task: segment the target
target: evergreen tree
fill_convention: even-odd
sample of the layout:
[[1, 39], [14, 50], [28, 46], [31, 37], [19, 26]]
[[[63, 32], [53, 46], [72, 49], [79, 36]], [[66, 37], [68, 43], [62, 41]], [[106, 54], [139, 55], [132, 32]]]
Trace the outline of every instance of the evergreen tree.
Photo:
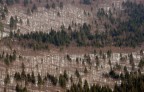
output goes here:
[[51, 7], [54, 9], [56, 8], [55, 2], [54, 4], [53, 2]]
[[45, 7], [46, 9], [50, 9], [50, 7], [48, 3], [47, 3]]
[[24, 6], [27, 6], [29, 4], [29, 0], [24, 0], [23, 2]]
[[60, 75], [59, 78], [59, 83], [61, 87], [65, 88], [66, 86], [66, 80], [63, 75]]
[[85, 80], [83, 88], [84, 90], [84, 92], [89, 92], [89, 86], [87, 81]]
[[32, 72], [31, 79], [32, 84], [35, 84], [36, 82], [34, 74], [34, 72]]
[[6, 4], [9, 5], [13, 5], [14, 4], [14, 0], [6, 0]]
[[13, 17], [12, 15], [10, 19], [10, 24], [9, 25], [11, 29], [16, 28], [16, 22], [14, 18]]
[[38, 74], [38, 85], [42, 85], [43, 82], [40, 74]]
[[144, 65], [144, 59], [141, 59], [138, 65], [139, 68], [142, 69]]
[[37, 7], [36, 4], [33, 4], [31, 11], [33, 11], [31, 12], [37, 11]]
[[66, 80], [68, 81], [68, 75], [65, 69], [64, 74], [65, 75], [63, 75]]
[[75, 74], [79, 79], [80, 76], [79, 71], [76, 69]]
[[84, 73], [88, 73], [88, 71], [86, 67], [85, 66]]
[[0, 0], [0, 4], [3, 4], [4, 3], [3, 0]]
[[15, 3], [19, 4], [20, 2], [20, 0], [15, 0]]
[[60, 2], [60, 5], [59, 5], [62, 10], [63, 8], [63, 2]]
[[[0, 21], [0, 31], [1, 33], [0, 37], [2, 37], [2, 32], [4, 31], [4, 27], [2, 23]], [[3, 58], [3, 55], [2, 56]]]
[[4, 13], [8, 14], [8, 9], [6, 5], [4, 7]]
[[8, 85], [6, 84], [10, 83], [10, 78], [9, 74], [7, 74], [4, 80], [5, 85]]
[[83, 4], [91, 4], [91, 0], [83, 0]]
[[5, 13], [3, 11], [1, 15], [2, 20], [5, 20], [6, 18]]

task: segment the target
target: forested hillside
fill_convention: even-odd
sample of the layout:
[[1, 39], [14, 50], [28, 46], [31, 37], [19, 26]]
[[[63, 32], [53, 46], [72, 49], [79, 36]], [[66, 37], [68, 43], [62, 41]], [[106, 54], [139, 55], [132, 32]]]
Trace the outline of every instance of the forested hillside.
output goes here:
[[0, 92], [144, 92], [144, 0], [0, 0]]
[[[106, 18], [109, 22], [106, 22], [105, 25], [106, 30], [105, 32], [97, 33], [90, 33], [92, 32], [91, 25], [89, 25], [85, 23], [76, 31], [72, 31], [71, 27], [70, 25], [67, 29], [63, 26], [60, 30], [62, 31], [56, 32], [55, 30], [51, 29], [52, 30], [48, 33], [40, 32], [34, 32], [26, 34], [19, 34], [15, 33], [11, 35], [20, 41], [25, 40], [27, 41], [32, 40], [36, 42], [36, 43], [53, 44], [57, 46], [66, 46], [71, 45], [71, 42], [75, 42], [76, 44], [76, 46], [86, 46], [103, 47], [108, 46], [125, 47], [134, 47], [141, 46], [141, 45], [144, 41], [144, 18], [144, 5], [130, 2], [122, 3], [125, 10], [121, 11], [127, 16], [127, 20], [124, 20], [120, 18], [122, 17], [115, 18], [114, 19], [113, 14], [107, 14], [102, 10], [98, 12], [98, 14], [102, 20]], [[28, 47], [33, 47], [35, 43], [31, 44], [32, 45], [27, 44]], [[37, 47], [42, 47], [38, 45], [37, 45]]]

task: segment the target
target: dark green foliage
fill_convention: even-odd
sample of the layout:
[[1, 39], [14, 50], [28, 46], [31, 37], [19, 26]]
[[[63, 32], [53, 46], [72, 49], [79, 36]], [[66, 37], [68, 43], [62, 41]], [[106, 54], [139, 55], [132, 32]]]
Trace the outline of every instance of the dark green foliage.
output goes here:
[[48, 3], [47, 3], [45, 7], [46, 9], [50, 9], [50, 7]]
[[85, 66], [84, 73], [88, 73], [88, 71], [86, 67]]
[[29, 4], [29, 0], [24, 0], [23, 2], [24, 6], [27, 6]]
[[138, 65], [138, 67], [142, 69], [144, 65], [144, 59], [141, 59]]
[[4, 80], [5, 85], [8, 85], [6, 84], [10, 83], [10, 78], [9, 74], [7, 74]]
[[36, 82], [35, 76], [33, 71], [31, 77], [31, 78], [32, 85], [33, 84], [37, 83]]
[[13, 54], [9, 54], [2, 52], [4, 53], [0, 54], [0, 60], [5, 61], [3, 62], [7, 65], [5, 66], [9, 66], [12, 62], [16, 60], [16, 51], [13, 51]]
[[69, 78], [67, 73], [65, 69], [64, 74], [60, 74], [59, 79], [59, 85], [63, 88], [67, 87], [66, 86], [66, 82], [67, 83]]
[[131, 74], [126, 80], [122, 81], [121, 85], [119, 86], [120, 85], [115, 85], [114, 92], [143, 92], [144, 90], [144, 76], [143, 75], [139, 75], [135, 73], [131, 73]]
[[28, 92], [27, 88], [25, 86], [24, 88], [18, 84], [17, 83], [15, 90], [17, 92]]
[[10, 28], [13, 28], [14, 26], [14, 21], [15, 21], [13, 17], [11, 17], [10, 20]]
[[63, 2], [60, 2], [59, 8], [60, 7], [62, 10], [63, 8]]
[[15, 0], [15, 3], [19, 4], [20, 2], [20, 0]]
[[31, 12], [37, 11], [37, 7], [36, 4], [33, 4], [31, 11], [33, 11]]
[[20, 73], [16, 72], [14, 76], [14, 79], [17, 81], [21, 81], [22, 79]]
[[[20, 81], [26, 81], [24, 82], [35, 84], [36, 83], [36, 79], [33, 71], [31, 74], [26, 74], [24, 70], [23, 69], [21, 73], [17, 72], [15, 73], [14, 78], [17, 82]], [[42, 79], [38, 78], [40, 79], [39, 81], [40, 85], [42, 83]]]
[[2, 20], [5, 20], [8, 13], [8, 9], [6, 5], [2, 7], [1, 6], [0, 12], [0, 16]]
[[84, 92], [89, 92], [89, 86], [87, 81], [85, 80], [83, 88], [84, 90]]
[[[75, 84], [74, 84], [70, 87], [71, 88], [66, 91], [69, 92], [143, 92], [144, 90], [144, 75], [140, 74], [142, 73], [135, 72], [134, 73], [130, 73], [130, 74], [131, 75], [127, 76], [125, 72], [125, 74], [127, 77], [125, 77], [122, 75], [120, 75], [120, 78], [124, 78], [122, 79], [122, 83], [120, 84], [115, 84], [115, 86], [113, 90], [107, 86], [103, 86], [95, 85], [96, 84], [89, 86], [89, 85], [87, 81], [85, 81], [83, 87], [82, 84], [79, 80], [79, 83]], [[115, 75], [114, 70], [113, 72], [112, 70], [110, 74], [116, 77], [117, 78]]]
[[83, 0], [83, 4], [88, 4], [86, 5], [91, 4], [91, 0]]
[[0, 4], [3, 4], [4, 3], [3, 0], [0, 0]]
[[91, 65], [91, 59], [89, 55], [84, 55], [84, 59], [87, 64]]
[[134, 59], [132, 53], [131, 53], [129, 57], [129, 61], [132, 66], [134, 63]]
[[100, 9], [99, 9], [97, 13], [97, 17], [100, 18], [104, 16], [106, 16], [106, 15], [103, 8], [102, 8]]
[[[141, 45], [141, 44], [144, 40], [144, 30], [143, 32], [144, 28], [143, 26], [144, 24], [144, 5], [140, 4], [138, 4], [127, 1], [128, 2], [123, 3], [123, 7], [126, 9], [121, 13], [128, 16], [122, 16], [125, 17], [129, 17], [125, 20], [121, 20], [121, 17], [117, 18], [114, 18], [112, 13], [111, 12], [110, 10], [109, 14], [105, 13], [104, 9], [100, 9], [97, 13], [98, 18], [102, 21], [107, 18], [108, 19], [110, 23], [108, 23], [104, 24], [105, 28], [106, 28], [106, 32], [105, 36], [107, 40], [101, 40], [103, 44], [109, 44], [113, 43], [114, 46], [118, 46], [119, 47], [124, 46], [135, 47]], [[111, 39], [107, 39], [110, 37], [111, 37]], [[112, 26], [108, 25], [111, 24]], [[114, 25], [115, 27], [115, 28], [113, 27]]]
[[144, 52], [143, 50], [140, 50], [140, 55], [143, 56], [144, 55], [143, 51]]
[[[144, 41], [144, 31], [143, 31], [144, 29], [142, 28], [141, 30], [142, 25], [143, 27], [144, 20], [144, 5], [140, 4], [139, 4], [128, 2], [124, 3], [123, 5], [125, 8], [125, 13], [128, 14], [129, 18], [129, 20], [124, 22], [119, 23], [118, 30], [114, 32], [114, 30], [112, 34], [112, 35], [114, 39], [116, 45], [119, 46], [117, 45], [129, 46], [136, 47], [134, 46], [138, 45]], [[122, 39], [117, 36], [121, 36], [123, 35], [126, 34], [126, 38], [122, 38]]]
[[65, 88], [66, 86], [66, 78], [62, 75], [60, 73], [59, 79], [59, 83], [62, 88]]
[[54, 9], [56, 8], [55, 2], [54, 4], [53, 2], [51, 7]]
[[[58, 32], [55, 32], [55, 31], [51, 29], [51, 32], [49, 33], [38, 32], [26, 34], [19, 34], [21, 35], [16, 34], [12, 35], [20, 40], [18, 41], [27, 40], [27, 41], [34, 40], [32, 41], [37, 43], [29, 43], [27, 47], [32, 47], [36, 48], [40, 46], [40, 48], [43, 43], [43, 45], [46, 44], [54, 44], [56, 46], [68, 46], [73, 40], [76, 44], [77, 42], [77, 46], [84, 46], [88, 45], [88, 42], [92, 40], [93, 39], [94, 39], [93, 35], [90, 34], [90, 25], [88, 25], [85, 23], [84, 23], [80, 30], [80, 32], [73, 32], [69, 34], [67, 31], [66, 33], [62, 27], [62, 30]], [[92, 43], [93, 45], [93, 42]]]
[[10, 29], [16, 29], [17, 25], [17, 21], [18, 23], [17, 19], [12, 16], [11, 15], [10, 21], [10, 25], [9, 23]]
[[79, 72], [76, 68], [75, 74], [77, 78], [78, 77], [79, 79], [80, 75]]
[[56, 45], [56, 46], [67, 45], [70, 43], [70, 38], [66, 32], [65, 31], [57, 32], [56, 32], [52, 30], [49, 34], [47, 33], [39, 32], [27, 34], [21, 35], [16, 37], [23, 39], [32, 40], [34, 40], [38, 42], [46, 43], [50, 43]]
[[97, 55], [95, 59], [96, 60], [96, 64], [98, 67], [100, 63], [99, 58]]
[[111, 58], [112, 51], [110, 50], [108, 50], [107, 53], [107, 57], [110, 58]]
[[93, 85], [89, 87], [89, 85], [88, 85], [87, 81], [85, 81], [83, 87], [82, 84], [80, 82], [77, 84], [73, 84], [70, 88], [70, 89], [66, 91], [68, 92], [112, 92], [112, 91], [109, 87], [105, 86], [102, 87], [98, 85]]
[[40, 74], [38, 74], [38, 85], [42, 85], [43, 83], [43, 81]]
[[[3, 1], [2, 0], [0, 0], [0, 3], [3, 3], [3, 1], [5, 1], [5, 2], [7, 5], [12, 5], [16, 3], [16, 4], [19, 4], [20, 3], [20, 0], [3, 0]], [[24, 0], [25, 1], [25, 0]], [[1, 2], [2, 1], [2, 2]]]
[[9, 5], [13, 5], [14, 4], [14, 0], [6, 0], [6, 4]]
[[70, 56], [68, 55], [67, 54], [67, 59], [68, 61], [72, 61]]
[[4, 20], [5, 20], [6, 17], [4, 12], [2, 12], [1, 16], [3, 21]]
[[58, 79], [56, 77], [49, 74], [47, 74], [47, 78], [51, 81], [54, 86], [56, 86], [58, 81]]
[[115, 70], [110, 70], [109, 74], [111, 78], [116, 79], [118, 79], [120, 76], [113, 71]]
[[63, 76], [66, 80], [67, 82], [68, 80], [68, 75], [65, 69]]
[[21, 75], [21, 79], [24, 80], [26, 79], [26, 74], [24, 70], [22, 70]]

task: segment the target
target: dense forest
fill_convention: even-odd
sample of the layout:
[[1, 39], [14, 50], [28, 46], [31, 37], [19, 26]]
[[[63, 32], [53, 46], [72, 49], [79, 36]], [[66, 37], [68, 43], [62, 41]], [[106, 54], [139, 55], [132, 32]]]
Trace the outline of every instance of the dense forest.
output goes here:
[[[117, 43], [114, 45], [119, 46], [123, 45], [126, 46], [131, 46], [136, 47], [134, 46], [138, 45], [144, 41], [144, 27], [143, 29], [144, 23], [144, 5], [140, 4], [130, 3], [132, 2], [126, 2], [128, 3], [123, 3], [123, 5], [125, 8], [124, 12], [129, 16], [129, 17], [128, 21], [122, 22], [121, 20], [120, 22], [118, 26], [117, 25], [117, 30], [112, 31], [111, 34], [113, 36], [113, 40]], [[126, 37], [123, 36], [125, 35]]]
[[129, 73], [126, 71], [124, 79], [123, 79], [121, 84], [120, 85], [116, 84], [115, 85], [114, 89], [113, 90], [107, 86], [104, 86], [102, 87], [98, 85], [93, 85], [89, 87], [89, 85], [87, 81], [85, 81], [83, 87], [80, 81], [79, 82], [78, 84], [73, 84], [69, 90], [66, 91], [69, 92], [143, 92], [144, 90], [144, 75], [142, 75], [140, 71], [136, 72]]

